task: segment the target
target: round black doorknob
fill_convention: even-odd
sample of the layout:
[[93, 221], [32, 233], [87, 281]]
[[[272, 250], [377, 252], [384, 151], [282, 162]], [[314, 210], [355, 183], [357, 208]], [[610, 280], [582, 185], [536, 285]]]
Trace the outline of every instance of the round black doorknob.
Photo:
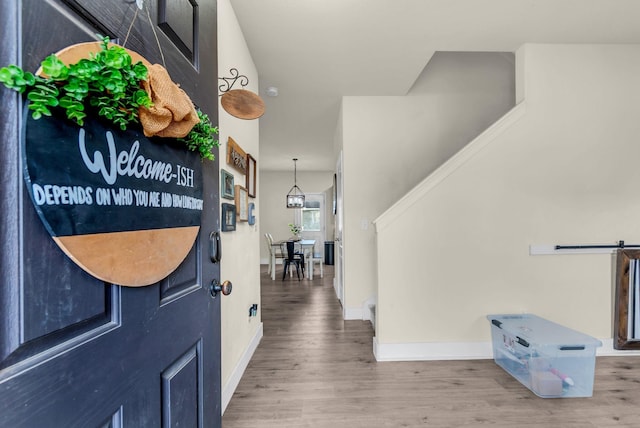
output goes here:
[[213, 298], [217, 297], [218, 293], [222, 293], [224, 296], [231, 294], [232, 290], [232, 283], [226, 279], [221, 285], [216, 278], [211, 281], [209, 289], [210, 293]]

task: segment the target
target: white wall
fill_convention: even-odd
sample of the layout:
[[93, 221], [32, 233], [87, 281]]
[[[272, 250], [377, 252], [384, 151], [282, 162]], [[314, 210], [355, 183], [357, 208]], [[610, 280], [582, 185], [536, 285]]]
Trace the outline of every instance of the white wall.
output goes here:
[[[294, 214], [295, 210], [286, 208], [286, 196], [293, 185], [294, 177], [292, 160], [291, 165], [291, 171], [282, 172], [278, 171], [261, 171], [260, 194], [262, 215], [257, 218], [262, 235], [270, 232], [276, 241], [288, 238], [292, 235], [287, 224], [294, 222]], [[297, 171], [297, 183], [304, 193], [324, 193], [333, 183], [333, 172], [305, 172]], [[260, 252], [261, 263], [267, 264], [269, 259], [268, 250], [264, 236], [261, 237]], [[326, 219], [328, 225], [333, 222], [333, 217]], [[320, 251], [322, 243], [318, 243], [316, 249]], [[332, 239], [332, 234], [326, 239]]]
[[331, 187], [326, 189], [324, 193], [325, 203], [325, 213], [324, 211], [325, 219], [325, 234], [326, 232], [325, 240], [333, 241], [335, 237], [335, 220], [336, 218], [333, 209], [333, 200], [334, 196], [333, 183]]
[[[233, 293], [222, 298], [222, 409], [226, 407], [254, 350], [262, 336], [262, 325], [259, 309], [257, 317], [249, 317], [249, 307], [255, 303], [260, 305], [260, 293], [259, 250], [261, 242], [258, 225], [251, 226], [246, 222], [237, 222], [236, 232], [221, 232], [223, 255], [221, 263], [221, 281], [230, 280], [233, 284]], [[230, 69], [237, 68], [239, 72], [249, 78], [249, 84], [245, 89], [258, 93], [258, 73], [251, 57], [236, 17], [229, 0], [218, 0], [218, 72], [220, 77], [231, 76]], [[245, 176], [226, 164], [226, 146], [229, 135], [241, 146], [244, 151], [251, 154], [259, 163], [259, 120], [242, 120], [229, 115], [220, 105], [219, 110], [219, 138], [221, 145], [219, 153], [220, 167], [233, 174], [235, 183], [245, 185]], [[258, 170], [257, 198], [248, 198], [256, 205], [255, 216], [260, 218], [260, 178]], [[221, 203], [233, 203], [233, 201], [221, 199]], [[237, 84], [233, 89], [241, 89]]]
[[[344, 156], [344, 279], [346, 313], [361, 314], [376, 293], [376, 249], [375, 231], [371, 222], [431, 172], [513, 106], [515, 98], [513, 54], [441, 53], [434, 56], [408, 96], [402, 97], [344, 97], [342, 105], [342, 138], [336, 137], [337, 145], [342, 144]], [[393, 251], [404, 255], [404, 247], [394, 247]]]
[[590, 244], [640, 241], [640, 199], [638, 195], [640, 147], [640, 46], [525, 45], [518, 53], [518, 81], [525, 85], [517, 91], [525, 99], [526, 114], [448, 175], [436, 173], [413, 191], [426, 193], [418, 199], [411, 196], [378, 219], [378, 295], [376, 341], [381, 346], [392, 344], [431, 344], [445, 355], [455, 353], [457, 344], [488, 342], [491, 336], [486, 314], [531, 312], [604, 340], [612, 337], [613, 264], [611, 255], [569, 255], [529, 256], [529, 244]]

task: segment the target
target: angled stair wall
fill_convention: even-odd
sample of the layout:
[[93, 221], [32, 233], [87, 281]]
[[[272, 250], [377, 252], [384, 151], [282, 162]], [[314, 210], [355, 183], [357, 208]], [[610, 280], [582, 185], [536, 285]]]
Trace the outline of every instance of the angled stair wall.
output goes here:
[[640, 147], [640, 47], [631, 45], [525, 45], [516, 53], [520, 104], [376, 219], [377, 289], [375, 353], [378, 359], [484, 358], [490, 356], [488, 314], [532, 312], [610, 342], [612, 327], [612, 261], [610, 255], [529, 256], [528, 249], [532, 243], [578, 243], [640, 241], [640, 199], [638, 195]]

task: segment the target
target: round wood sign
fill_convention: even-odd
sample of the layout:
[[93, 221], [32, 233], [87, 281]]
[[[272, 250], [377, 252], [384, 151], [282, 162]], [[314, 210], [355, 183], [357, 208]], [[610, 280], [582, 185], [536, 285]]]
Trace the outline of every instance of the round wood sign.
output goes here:
[[[80, 267], [95, 277], [108, 282], [126, 286], [143, 286], [158, 282], [176, 269], [189, 253], [198, 234], [203, 206], [202, 161], [198, 155], [172, 139], [146, 138], [140, 128], [123, 131], [99, 119], [87, 117], [83, 126], [78, 126], [61, 115], [34, 120], [25, 107], [25, 130], [22, 143], [24, 175], [27, 188], [39, 217], [56, 243]], [[63, 55], [65, 62], [78, 61], [75, 56]]]
[[265, 111], [264, 101], [256, 94], [250, 91], [242, 89], [233, 89], [223, 94], [221, 98], [221, 104], [225, 111], [237, 118], [248, 120], [256, 119], [262, 116]]

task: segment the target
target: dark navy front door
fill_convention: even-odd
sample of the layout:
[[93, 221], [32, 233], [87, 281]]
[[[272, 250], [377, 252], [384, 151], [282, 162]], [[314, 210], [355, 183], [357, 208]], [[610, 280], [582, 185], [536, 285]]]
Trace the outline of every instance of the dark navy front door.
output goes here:
[[[220, 427], [220, 297], [212, 298], [208, 287], [213, 279], [219, 280], [219, 264], [212, 261], [209, 248], [210, 233], [219, 230], [218, 202], [218, 162], [203, 162], [203, 208], [199, 236], [184, 262], [163, 281], [144, 287], [123, 287], [97, 280], [73, 263], [55, 244], [35, 211], [23, 178], [21, 145], [24, 121], [20, 96], [4, 87], [0, 89], [0, 246], [0, 427], [67, 427]], [[96, 40], [96, 34], [109, 36], [151, 61], [165, 64], [172, 78], [213, 121], [217, 122], [216, 0], [3, 0], [0, 5], [0, 66], [14, 63], [34, 72], [45, 57], [72, 44]]]

